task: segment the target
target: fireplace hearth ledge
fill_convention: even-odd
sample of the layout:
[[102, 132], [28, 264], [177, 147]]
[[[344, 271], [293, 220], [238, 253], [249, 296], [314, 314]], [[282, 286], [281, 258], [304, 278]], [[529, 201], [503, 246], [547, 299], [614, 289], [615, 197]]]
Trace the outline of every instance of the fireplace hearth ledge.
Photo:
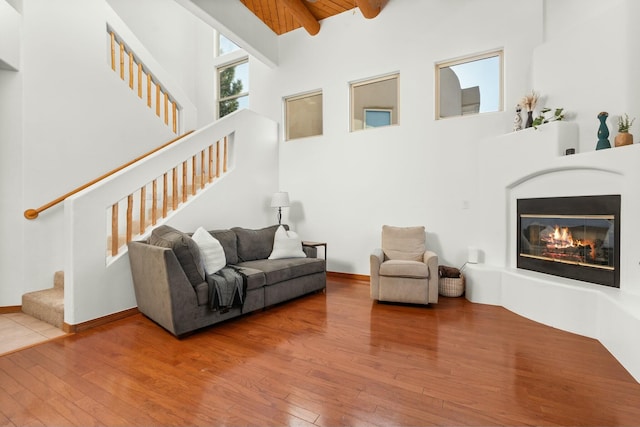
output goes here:
[[517, 314], [543, 324], [598, 340], [603, 344], [636, 380], [640, 382], [640, 314], [640, 295], [631, 294], [620, 289], [514, 268], [494, 267], [483, 264], [469, 264], [465, 267], [466, 277], [466, 298], [471, 302], [501, 306]]

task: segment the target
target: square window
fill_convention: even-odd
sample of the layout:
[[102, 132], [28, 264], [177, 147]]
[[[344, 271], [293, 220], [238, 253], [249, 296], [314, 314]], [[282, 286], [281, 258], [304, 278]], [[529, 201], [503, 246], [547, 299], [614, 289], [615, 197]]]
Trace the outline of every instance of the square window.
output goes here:
[[322, 105], [323, 103], [322, 92], [314, 92], [312, 93], [285, 98], [285, 140], [289, 140], [319, 135], [323, 135], [323, 116]]
[[399, 91], [399, 74], [394, 74], [374, 79], [351, 83], [351, 131], [394, 125], [398, 125], [399, 111], [398, 93]]
[[478, 55], [469, 56], [436, 64], [436, 119], [489, 112], [502, 111], [503, 107], [503, 77], [502, 73], [503, 67], [503, 52], [500, 50]]

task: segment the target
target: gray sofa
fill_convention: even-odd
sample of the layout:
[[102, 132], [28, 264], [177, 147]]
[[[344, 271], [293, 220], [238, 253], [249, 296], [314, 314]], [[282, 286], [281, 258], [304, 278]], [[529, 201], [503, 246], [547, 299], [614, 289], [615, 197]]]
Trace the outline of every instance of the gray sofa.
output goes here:
[[313, 292], [324, 290], [326, 286], [326, 271], [325, 260], [316, 257], [316, 247], [302, 247], [307, 258], [267, 259], [272, 252], [277, 225], [255, 230], [237, 227], [229, 229], [208, 231], [221, 243], [228, 265], [235, 266], [246, 278], [246, 295], [242, 305], [225, 310], [212, 310], [209, 303], [209, 289], [197, 246], [189, 234], [164, 225], [154, 230], [150, 238], [144, 241], [133, 241], [128, 244], [128, 253], [130, 261], [135, 293], [139, 311], [176, 336], [180, 336], [198, 329]]

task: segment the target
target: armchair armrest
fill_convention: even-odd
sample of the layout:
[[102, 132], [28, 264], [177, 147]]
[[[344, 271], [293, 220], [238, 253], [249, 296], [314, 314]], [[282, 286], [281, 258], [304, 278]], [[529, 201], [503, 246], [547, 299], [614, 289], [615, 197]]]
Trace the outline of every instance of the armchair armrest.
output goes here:
[[428, 299], [429, 303], [437, 303], [438, 299], [438, 286], [439, 276], [438, 265], [439, 261], [436, 253], [432, 251], [426, 251], [424, 255], [424, 261], [428, 268], [429, 276]]
[[372, 299], [379, 300], [379, 276], [380, 266], [384, 260], [384, 256], [383, 252], [381, 248], [376, 248], [370, 255], [370, 295]]

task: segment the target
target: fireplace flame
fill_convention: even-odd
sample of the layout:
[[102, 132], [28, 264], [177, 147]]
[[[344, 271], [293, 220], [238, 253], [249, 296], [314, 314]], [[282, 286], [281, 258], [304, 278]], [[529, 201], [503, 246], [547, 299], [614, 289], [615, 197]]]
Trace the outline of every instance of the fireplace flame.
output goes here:
[[575, 246], [581, 244], [578, 240], [574, 246], [574, 241], [571, 233], [567, 227], [560, 228], [560, 227], [556, 225], [553, 232], [547, 237], [542, 239], [547, 243], [547, 247], [559, 248], [566, 248]]
[[551, 230], [549, 226], [547, 233], [542, 233], [540, 237], [543, 242], [545, 242], [547, 249], [552, 251], [555, 249], [562, 249], [586, 247], [590, 248], [589, 254], [593, 257], [595, 257], [595, 247], [594, 242], [589, 241], [585, 241], [578, 239], [574, 239], [568, 227], [560, 227], [557, 225]]

